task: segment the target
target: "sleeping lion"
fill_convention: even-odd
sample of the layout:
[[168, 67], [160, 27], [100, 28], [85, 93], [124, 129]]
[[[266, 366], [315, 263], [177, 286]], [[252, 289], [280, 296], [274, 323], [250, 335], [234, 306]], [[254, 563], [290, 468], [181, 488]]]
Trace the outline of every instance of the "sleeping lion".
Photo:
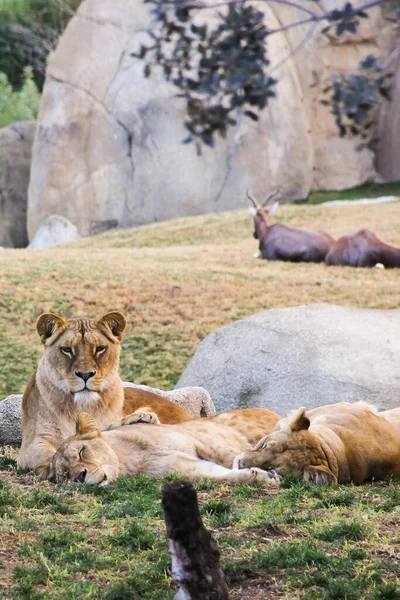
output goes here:
[[172, 473], [191, 479], [206, 478], [217, 481], [240, 483], [259, 481], [269, 485], [277, 484], [280, 478], [274, 473], [255, 468], [239, 470], [231, 468], [235, 455], [252, 447], [244, 436], [232, 428], [203, 419], [188, 421], [179, 425], [161, 425], [154, 413], [140, 414], [141, 423], [101, 432], [93, 418], [88, 413], [81, 413], [78, 420], [77, 434], [64, 441], [50, 461], [43, 463], [34, 472], [42, 478], [58, 482], [68, 479], [80, 483], [105, 485], [114, 480], [121, 474], [130, 476], [142, 474], [157, 478]]
[[245, 469], [256, 467], [276, 470], [279, 475], [295, 474], [301, 476], [307, 481], [320, 484], [339, 483], [360, 483], [374, 478], [379, 479], [392, 475], [400, 475], [400, 408], [390, 410], [378, 413], [374, 408], [365, 403], [360, 402], [355, 404], [341, 403], [324, 406], [306, 412], [305, 408], [300, 408], [293, 416], [280, 420], [272, 433], [263, 437], [251, 451], [247, 451], [236, 457], [233, 464], [234, 468]]

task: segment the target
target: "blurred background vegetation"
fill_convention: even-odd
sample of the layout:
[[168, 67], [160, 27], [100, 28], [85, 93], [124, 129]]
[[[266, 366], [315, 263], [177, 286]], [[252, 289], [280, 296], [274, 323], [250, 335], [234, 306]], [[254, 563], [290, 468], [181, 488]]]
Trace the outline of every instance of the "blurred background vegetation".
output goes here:
[[0, 0], [0, 128], [15, 121], [36, 119], [39, 105], [40, 93], [43, 88], [48, 55], [53, 51], [68, 22], [83, 0]]

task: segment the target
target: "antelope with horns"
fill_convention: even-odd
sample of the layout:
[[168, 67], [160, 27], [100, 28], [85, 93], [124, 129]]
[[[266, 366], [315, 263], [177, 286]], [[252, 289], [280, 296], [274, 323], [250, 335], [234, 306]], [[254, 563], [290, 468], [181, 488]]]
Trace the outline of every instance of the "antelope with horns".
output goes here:
[[332, 245], [335, 239], [327, 233], [322, 231], [314, 232], [305, 228], [293, 228], [284, 224], [280, 223], [269, 224], [269, 216], [278, 205], [280, 203], [276, 202], [271, 206], [267, 206], [268, 202], [277, 194], [279, 189], [267, 195], [260, 206], [248, 192], [246, 194], [254, 206], [249, 209], [254, 218], [254, 237], [259, 240], [259, 248], [262, 258], [273, 260], [279, 260], [297, 262], [323, 262]]
[[371, 231], [367, 229], [361, 229], [352, 234], [340, 237], [332, 246], [330, 251], [327, 255], [325, 261], [327, 265], [340, 265], [358, 267], [372, 267], [378, 264], [388, 267], [400, 267], [400, 249], [386, 243], [378, 237]]

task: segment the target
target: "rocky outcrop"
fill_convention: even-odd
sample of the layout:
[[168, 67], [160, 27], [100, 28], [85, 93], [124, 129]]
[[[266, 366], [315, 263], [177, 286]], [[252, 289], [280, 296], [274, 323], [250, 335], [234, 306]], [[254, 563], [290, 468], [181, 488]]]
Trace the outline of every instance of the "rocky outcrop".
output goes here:
[[[257, 197], [263, 197], [267, 191], [280, 186], [280, 201], [304, 198], [312, 188], [341, 188], [359, 184], [374, 174], [372, 154], [367, 150], [355, 152], [355, 141], [339, 139], [330, 111], [319, 103], [331, 73], [352, 71], [368, 53], [383, 54], [387, 49], [390, 25], [383, 19], [380, 8], [373, 9], [370, 21], [363, 20], [355, 39], [337, 39], [331, 35], [311, 35], [309, 23], [272, 36], [268, 40], [272, 76], [278, 78], [277, 95], [263, 112], [258, 123], [242, 120], [215, 149], [206, 149], [199, 158], [193, 146], [180, 143], [187, 136], [183, 126], [184, 102], [175, 96], [176, 89], [155, 71], [151, 78], [143, 78], [143, 63], [133, 55], [148, 38], [145, 32], [150, 24], [149, 7], [140, 0], [85, 0], [69, 25], [48, 67], [34, 148], [29, 196], [28, 227], [30, 240], [46, 216], [55, 212], [68, 218], [83, 236], [117, 226], [128, 227], [159, 220], [242, 207], [246, 204], [244, 191], [250, 187]], [[303, 18], [305, 13], [287, 5], [262, 3], [266, 23], [271, 30]], [[302, 6], [320, 14], [344, 3], [338, 0], [304, 0]], [[213, 20], [215, 10], [202, 13], [202, 19]], [[326, 23], [320, 22], [311, 33], [316, 34]]]
[[400, 352], [400, 310], [371, 310], [327, 305], [323, 304], [269, 310], [216, 330], [201, 342], [191, 362], [176, 386], [201, 385], [210, 392], [218, 412], [236, 408], [263, 406], [284, 415], [290, 410], [301, 406], [312, 407], [343, 401], [353, 402], [363, 400], [384, 408], [400, 407], [400, 375], [398, 367]]
[[[123, 382], [125, 387], [134, 387], [151, 391], [160, 395], [175, 403], [195, 417], [212, 416], [216, 414], [215, 407], [208, 392], [204, 388], [196, 387], [183, 388], [167, 391], [127, 382]], [[21, 424], [21, 413], [22, 395], [18, 394], [14, 394], [9, 396], [0, 403], [0, 445], [20, 446], [22, 441]]]
[[378, 139], [376, 162], [377, 169], [382, 179], [386, 181], [396, 181], [400, 179], [400, 74], [400, 54], [389, 69], [394, 73], [392, 90], [391, 91], [391, 101], [383, 103], [380, 114], [377, 133]]
[[27, 249], [46, 249], [58, 245], [78, 240], [79, 236], [77, 229], [69, 220], [62, 216], [53, 214], [48, 217], [39, 227], [33, 239]]
[[27, 223], [27, 200], [31, 158], [33, 141], [36, 126], [36, 122], [19, 122], [4, 128], [0, 130], [0, 246], [11, 247], [24, 247], [28, 244]]

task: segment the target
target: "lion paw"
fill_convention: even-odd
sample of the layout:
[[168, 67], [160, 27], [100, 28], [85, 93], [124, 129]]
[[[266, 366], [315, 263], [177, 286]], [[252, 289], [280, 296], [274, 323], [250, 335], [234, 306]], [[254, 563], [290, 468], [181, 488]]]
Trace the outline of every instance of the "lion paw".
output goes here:
[[255, 476], [255, 480], [264, 482], [271, 486], [275, 486], [279, 485], [282, 479], [280, 475], [274, 470], [266, 471], [256, 467], [252, 467], [251, 471]]
[[129, 420], [126, 424], [146, 423], [147, 424], [160, 424], [160, 421], [158, 417], [155, 413], [151, 412], [137, 412], [139, 413], [134, 413], [129, 419]]

